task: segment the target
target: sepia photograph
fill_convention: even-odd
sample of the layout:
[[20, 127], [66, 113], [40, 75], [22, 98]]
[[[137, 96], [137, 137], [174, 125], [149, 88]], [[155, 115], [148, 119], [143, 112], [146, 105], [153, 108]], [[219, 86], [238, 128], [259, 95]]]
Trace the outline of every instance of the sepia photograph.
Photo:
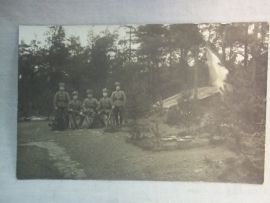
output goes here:
[[233, 23], [167, 24], [115, 25], [75, 25], [20, 26], [19, 31], [18, 56], [18, 90], [17, 165], [16, 172], [17, 179], [55, 179], [165, 181], [264, 184], [266, 108], [269, 27], [267, 22]]

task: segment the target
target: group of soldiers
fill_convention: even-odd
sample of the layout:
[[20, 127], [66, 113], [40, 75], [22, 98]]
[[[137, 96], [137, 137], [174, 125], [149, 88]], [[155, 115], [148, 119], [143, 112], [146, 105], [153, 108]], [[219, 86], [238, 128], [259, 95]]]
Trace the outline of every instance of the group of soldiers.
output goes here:
[[123, 121], [123, 113], [126, 101], [126, 97], [125, 92], [121, 90], [119, 81], [115, 83], [116, 90], [112, 94], [110, 98], [108, 95], [108, 89], [104, 88], [102, 91], [103, 95], [99, 102], [93, 95], [93, 90], [86, 90], [87, 98], [84, 99], [83, 103], [78, 100], [78, 92], [76, 91], [72, 92], [72, 100], [67, 91], [65, 91], [65, 83], [59, 83], [59, 91], [55, 95], [54, 99], [55, 117], [54, 123], [52, 125], [53, 130], [63, 130], [71, 126], [73, 129], [80, 128], [85, 120], [87, 121], [89, 128], [92, 128], [94, 123], [99, 122], [103, 128], [106, 126], [106, 119], [110, 119], [112, 115], [116, 125], [122, 125]]

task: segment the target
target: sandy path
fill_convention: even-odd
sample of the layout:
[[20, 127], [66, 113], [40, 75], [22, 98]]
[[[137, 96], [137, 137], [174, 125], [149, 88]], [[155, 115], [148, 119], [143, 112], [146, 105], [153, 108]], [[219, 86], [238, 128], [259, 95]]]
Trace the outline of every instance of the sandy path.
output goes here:
[[158, 152], [146, 151], [125, 142], [125, 140], [129, 135], [123, 132], [119, 133], [104, 133], [102, 129], [83, 129], [74, 131], [70, 130], [59, 132], [50, 132], [46, 122], [19, 123], [19, 130], [18, 143], [26, 145], [34, 145], [39, 147], [46, 148], [51, 159], [55, 160], [55, 165], [65, 178], [84, 179], [127, 180], [156, 180], [179, 181], [217, 181], [217, 173], [206, 164], [204, 160], [205, 155], [215, 160], [221, 160], [227, 157], [235, 156], [232, 152], [222, 147], [218, 147], [214, 148], [209, 145], [205, 147], [181, 150], [167, 151]]

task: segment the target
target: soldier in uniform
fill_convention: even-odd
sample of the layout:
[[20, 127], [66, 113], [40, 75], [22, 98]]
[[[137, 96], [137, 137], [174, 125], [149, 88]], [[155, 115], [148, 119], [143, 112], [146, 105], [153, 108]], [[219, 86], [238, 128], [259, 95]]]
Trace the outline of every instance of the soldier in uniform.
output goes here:
[[126, 101], [126, 97], [124, 91], [121, 91], [120, 88], [120, 83], [118, 82], [115, 83], [116, 89], [117, 90], [113, 92], [111, 96], [111, 100], [112, 99], [114, 112], [116, 124], [119, 125], [118, 116], [120, 117], [120, 125], [122, 125], [123, 119], [123, 113]]
[[87, 98], [84, 100], [83, 105], [83, 110], [86, 115], [91, 115], [93, 117], [93, 121], [95, 120], [96, 116], [96, 111], [99, 105], [99, 102], [94, 98], [93, 97], [93, 91], [91, 90], [87, 90]]
[[54, 101], [54, 107], [56, 111], [56, 119], [58, 123], [57, 124], [59, 128], [64, 129], [68, 127], [68, 116], [67, 112], [68, 104], [70, 100], [70, 98], [68, 92], [65, 91], [65, 83], [59, 83], [59, 88], [60, 90], [55, 94]]
[[[100, 119], [101, 122], [103, 127], [105, 126], [105, 122], [104, 119], [103, 119], [106, 114], [107, 118], [111, 112], [113, 104], [112, 100], [108, 96], [108, 89], [105, 88], [102, 90], [103, 94], [103, 98], [101, 98], [99, 102], [98, 113], [101, 116]], [[101, 118], [102, 116], [103, 118]]]
[[[74, 99], [70, 101], [68, 107], [68, 109], [71, 115], [71, 119], [72, 118], [75, 125], [74, 127], [76, 128], [80, 128], [84, 120], [84, 116], [82, 112], [83, 108], [82, 110], [82, 105], [81, 101], [78, 100], [78, 92], [76, 91], [75, 90], [72, 94], [73, 98]], [[80, 120], [78, 126], [75, 119], [75, 116], [79, 116]]]

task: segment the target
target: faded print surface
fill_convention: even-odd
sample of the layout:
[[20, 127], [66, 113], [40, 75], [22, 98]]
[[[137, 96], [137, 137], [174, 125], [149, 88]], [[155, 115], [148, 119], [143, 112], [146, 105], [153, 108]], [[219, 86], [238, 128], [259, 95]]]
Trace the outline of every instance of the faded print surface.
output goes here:
[[[19, 40], [18, 144], [17, 167], [17, 179], [81, 179], [193, 181], [246, 183], [263, 184], [264, 175], [266, 96], [268, 53], [268, 23], [249, 23], [215, 24], [170, 24], [111, 26], [21, 26]], [[63, 85], [64, 93], [56, 94]]]

